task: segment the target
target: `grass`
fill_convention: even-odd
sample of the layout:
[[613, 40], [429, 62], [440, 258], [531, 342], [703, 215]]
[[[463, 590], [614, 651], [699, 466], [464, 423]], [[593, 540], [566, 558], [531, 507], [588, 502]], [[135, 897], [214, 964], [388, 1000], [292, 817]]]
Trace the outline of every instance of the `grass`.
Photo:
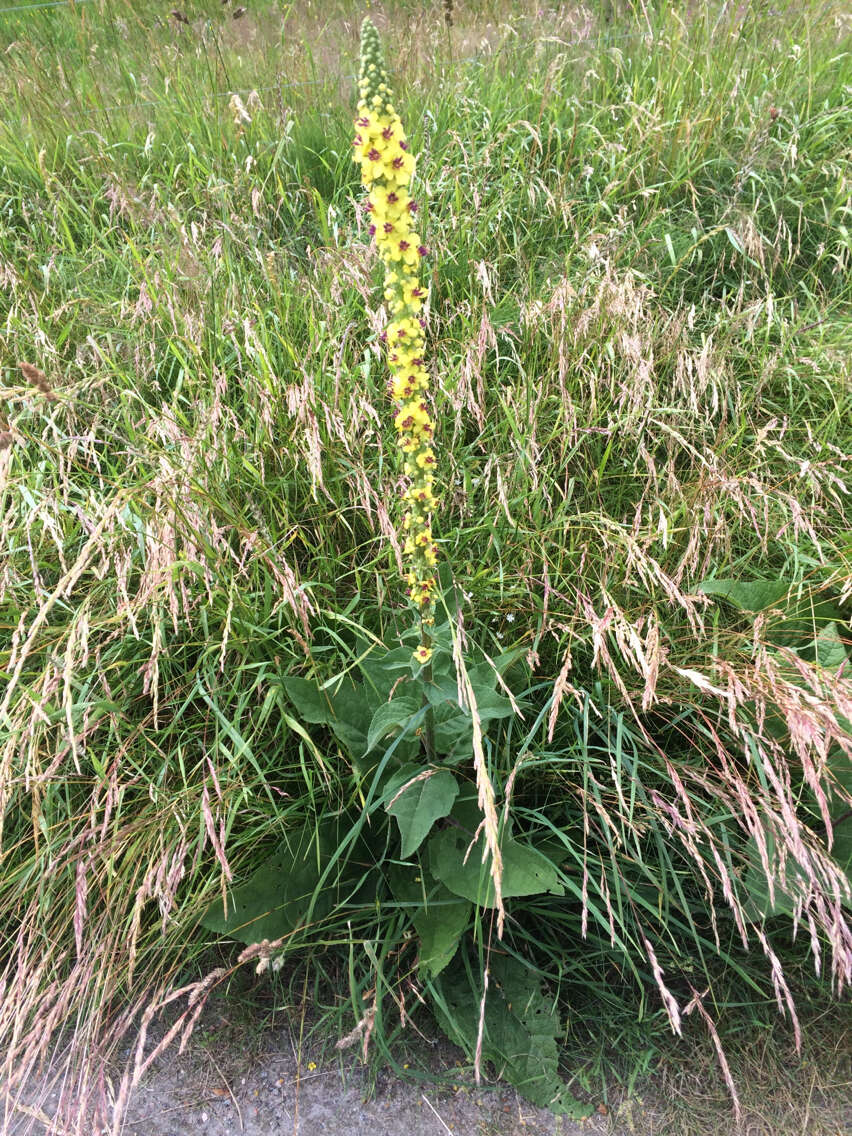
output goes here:
[[[852, 576], [848, 488], [850, 444], [849, 22], [839, 6], [615, 5], [554, 9], [493, 1], [457, 5], [450, 31], [438, 6], [390, 3], [378, 15], [420, 167], [424, 224], [433, 253], [430, 307], [444, 501], [437, 523], [442, 557], [465, 592], [464, 628], [492, 656], [515, 645], [528, 651], [530, 704], [554, 715], [555, 740], [537, 731], [535, 766], [519, 773], [514, 819], [527, 833], [562, 834], [575, 888], [587, 869], [581, 828], [591, 826], [595, 870], [574, 905], [534, 901], [519, 914], [512, 938], [571, 1006], [606, 998], [602, 1037], [627, 1007], [653, 1035], [667, 1028], [645, 934], [683, 1006], [722, 958], [748, 992], [774, 998], [766, 949], [793, 974], [813, 942], [829, 988], [849, 981], [852, 937], [817, 800], [820, 785], [837, 816], [848, 781], [849, 674], [828, 667], [813, 638], [831, 624], [844, 651]], [[243, 16], [210, 0], [181, 9], [116, 2], [1, 13], [0, 244], [2, 562], [0, 566], [0, 879], [3, 1078], [12, 1088], [69, 1036], [67, 1117], [108, 1109], [92, 1070], [177, 987], [194, 983], [210, 939], [197, 920], [230, 879], [241, 880], [291, 831], [357, 799], [351, 771], [328, 744], [294, 730], [282, 675], [340, 673], [358, 631], [392, 641], [408, 624], [395, 564], [396, 460], [376, 334], [376, 275], [349, 153], [359, 13], [348, 4], [253, 5]], [[736, 941], [749, 878], [729, 846], [765, 830], [813, 881], [795, 944], [786, 918], [756, 922], [766, 940]], [[705, 580], [783, 580], [788, 619], [737, 609], [698, 590]], [[302, 945], [322, 958], [389, 937], [389, 924], [363, 906]], [[498, 786], [513, 768], [513, 733], [490, 754]], [[610, 946], [612, 902], [625, 950]], [[355, 987], [367, 988], [369, 965], [359, 953]]]

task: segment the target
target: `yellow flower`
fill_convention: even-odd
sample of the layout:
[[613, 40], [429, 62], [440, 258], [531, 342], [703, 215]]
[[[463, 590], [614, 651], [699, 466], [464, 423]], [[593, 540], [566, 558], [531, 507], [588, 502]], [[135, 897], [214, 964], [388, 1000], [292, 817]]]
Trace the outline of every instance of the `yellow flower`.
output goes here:
[[415, 277], [403, 285], [402, 291], [404, 304], [415, 307], [415, 311], [421, 309], [425, 293], [420, 286], [419, 282]]
[[408, 376], [404, 373], [402, 374], [394, 375], [391, 381], [391, 392], [395, 400], [400, 401], [411, 396], [415, 389]]
[[432, 425], [427, 409], [422, 403], [410, 402], [403, 405], [395, 419], [395, 424], [398, 430], [413, 431], [421, 427]]
[[404, 185], [409, 182], [414, 172], [415, 160], [411, 153], [398, 146], [388, 153], [389, 177], [394, 179], [397, 184]]
[[432, 649], [424, 646], [420, 646], [415, 650], [413, 654], [416, 661], [422, 664], [428, 663], [432, 656]]
[[[383, 293], [391, 317], [383, 336], [390, 373], [389, 392], [397, 405], [394, 418], [398, 447], [403, 455], [403, 471], [410, 482], [403, 495], [405, 507], [401, 525], [408, 592], [424, 626], [432, 625], [436, 579], [433, 571], [438, 555], [432, 533], [432, 514], [438, 503], [434, 488], [436, 458], [431, 443], [436, 428], [429, 409], [429, 373], [425, 365], [425, 335], [419, 316], [427, 296], [418, 272], [423, 250], [419, 234], [414, 229], [417, 209], [407, 190], [417, 165], [394, 107], [378, 34], [369, 18], [362, 25], [361, 69], [354, 154], [369, 194], [370, 231], [385, 269]], [[423, 645], [421, 661], [427, 662], [432, 650]]]
[[403, 188], [392, 189], [387, 192], [385, 200], [387, 204], [388, 212], [401, 223], [408, 227], [410, 226], [410, 208], [411, 200], [407, 192]]
[[362, 179], [366, 184], [381, 176], [385, 168], [383, 151], [378, 148], [374, 140], [369, 140], [356, 150], [356, 160], [360, 161], [362, 173]]

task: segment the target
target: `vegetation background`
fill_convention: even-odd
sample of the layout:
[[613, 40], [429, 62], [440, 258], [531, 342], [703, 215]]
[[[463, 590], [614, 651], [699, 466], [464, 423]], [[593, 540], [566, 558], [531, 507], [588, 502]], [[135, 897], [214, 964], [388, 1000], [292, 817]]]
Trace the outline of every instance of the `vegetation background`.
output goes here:
[[[670, 1086], [687, 1042], [666, 1042], [673, 1019], [733, 1057], [721, 1066], [735, 1093], [747, 1093], [755, 1053], [786, 1053], [802, 1019], [828, 1054], [841, 1050], [852, 955], [849, 915], [852, 526], [850, 519], [850, 19], [842, 4], [398, 2], [369, 6], [381, 30], [419, 165], [419, 191], [432, 258], [429, 324], [444, 501], [434, 528], [460, 594], [458, 627], [478, 659], [519, 649], [524, 715], [493, 734], [487, 763], [501, 809], [511, 786], [515, 829], [540, 846], [557, 840], [565, 898], [538, 896], [515, 903], [505, 949], [531, 966], [566, 1022], [563, 1071], [592, 1101], [659, 1068]], [[382, 320], [350, 143], [361, 10], [351, 3], [76, 2], [2, 7], [0, 166], [0, 501], [0, 1081], [10, 1110], [21, 1085], [48, 1059], [64, 1089], [59, 1114], [74, 1131], [119, 1121], [134, 1070], [110, 1083], [103, 1070], [168, 1005], [188, 1032], [212, 988], [225, 988], [250, 960], [199, 925], [214, 900], [251, 875], [288, 837], [364, 803], [364, 780], [331, 733], [300, 717], [284, 681], [294, 675], [325, 683], [355, 669], [359, 642], [394, 644], [409, 622], [398, 580], [397, 465], [376, 335]], [[395, 1061], [400, 999], [412, 1010], [422, 991], [406, 909], [375, 884], [370, 903], [358, 897], [288, 937], [284, 986], [343, 1034], [356, 1026], [370, 991], [378, 1007], [370, 1054]], [[471, 943], [494, 945], [486, 909], [470, 925]], [[694, 1100], [681, 1124], [700, 1123]]]

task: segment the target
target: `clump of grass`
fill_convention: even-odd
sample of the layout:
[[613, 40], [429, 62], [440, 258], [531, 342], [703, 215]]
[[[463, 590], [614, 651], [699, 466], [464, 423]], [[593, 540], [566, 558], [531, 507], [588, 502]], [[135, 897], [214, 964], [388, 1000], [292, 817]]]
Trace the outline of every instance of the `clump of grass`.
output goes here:
[[[772, 15], [708, 3], [687, 16], [624, 11], [622, 20], [506, 5], [498, 22], [474, 5], [455, 4], [452, 30], [403, 4], [387, 20], [423, 176], [437, 273], [430, 292], [431, 346], [446, 412], [436, 430], [447, 465], [440, 548], [461, 586], [462, 631], [493, 656], [512, 646], [527, 655], [529, 712], [484, 753], [518, 831], [558, 843], [568, 896], [519, 904], [505, 940], [570, 1008], [591, 989], [653, 1012], [656, 1032], [704, 997], [719, 955], [747, 988], [794, 1015], [795, 971], [804, 947], [836, 989], [850, 980], [848, 887], [837, 852], [848, 836], [849, 594], [848, 184], [842, 179], [850, 120], [840, 10]], [[211, 2], [176, 33], [164, 9], [48, 10], [8, 18], [3, 92], [10, 115], [0, 131], [3, 354], [46, 375], [57, 399], [7, 365], [0, 452], [2, 506], [0, 782], [0, 1047], [6, 1108], [49, 1056], [61, 1091], [57, 1114], [76, 1132], [119, 1122], [134, 1068], [112, 1098], [97, 1070], [166, 1004], [183, 1008], [176, 1037], [189, 1031], [210, 990], [254, 950], [199, 978], [200, 914], [290, 833], [351, 806], [363, 787], [333, 743], [296, 719], [281, 678], [302, 669], [328, 680], [352, 665], [355, 635], [392, 640], [408, 619], [391, 585], [402, 551], [389, 506], [397, 490], [382, 370], [365, 344], [364, 305], [378, 331], [367, 233], [353, 211], [349, 90], [356, 48], [349, 10], [282, 14], [261, 4], [237, 22]], [[320, 926], [312, 950], [357, 952], [350, 1005], [387, 975], [413, 1005], [413, 962], [371, 961], [364, 945], [404, 936], [406, 921], [352, 904]], [[764, 602], [735, 588], [765, 582]], [[372, 1040], [385, 1047], [380, 1004]]]

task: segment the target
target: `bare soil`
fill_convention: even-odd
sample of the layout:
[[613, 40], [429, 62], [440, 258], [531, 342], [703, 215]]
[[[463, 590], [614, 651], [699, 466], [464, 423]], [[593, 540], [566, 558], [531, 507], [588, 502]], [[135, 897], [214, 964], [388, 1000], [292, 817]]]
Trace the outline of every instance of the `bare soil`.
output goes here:
[[[401, 1058], [408, 1080], [384, 1068], [375, 1075], [358, 1060], [357, 1049], [336, 1054], [331, 1042], [283, 1013], [260, 1025], [224, 999], [207, 1006], [184, 1053], [166, 1048], [132, 1094], [122, 1124], [111, 1132], [95, 1124], [71, 1129], [49, 1121], [57, 1115], [61, 1087], [48, 1070], [21, 1095], [5, 1098], [0, 1084], [0, 1136], [339, 1136], [755, 1136], [852, 1136], [852, 1054], [844, 1015], [825, 1023], [824, 1037], [815, 1030], [809, 1047], [797, 1058], [780, 1032], [756, 1038], [737, 1057], [734, 1073], [744, 1110], [737, 1124], [711, 1044], [683, 1040], [652, 1076], [637, 1084], [629, 1096], [618, 1091], [587, 1120], [579, 1122], [535, 1108], [507, 1086], [476, 1085], [458, 1050], [442, 1039], [423, 1037]], [[150, 1036], [148, 1051], [156, 1047], [162, 1025]], [[119, 1070], [109, 1070], [107, 1080], [117, 1086]]]

